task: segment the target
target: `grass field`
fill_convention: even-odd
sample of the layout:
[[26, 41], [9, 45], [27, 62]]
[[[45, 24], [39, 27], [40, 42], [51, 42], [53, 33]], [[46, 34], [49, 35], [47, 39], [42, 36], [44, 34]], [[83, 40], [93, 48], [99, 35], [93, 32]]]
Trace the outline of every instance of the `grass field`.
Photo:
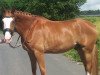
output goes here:
[[[85, 19], [90, 21], [95, 25], [99, 35], [98, 38], [97, 44], [98, 52], [99, 65], [100, 67], [100, 17], [98, 15], [97, 17], [93, 16], [83, 16], [85, 17], [82, 16], [81, 18]], [[78, 51], [76, 51], [72, 49], [72, 50], [69, 51], [64, 53], [64, 55], [70, 58], [75, 61], [81, 61], [79, 56], [77, 52]]]

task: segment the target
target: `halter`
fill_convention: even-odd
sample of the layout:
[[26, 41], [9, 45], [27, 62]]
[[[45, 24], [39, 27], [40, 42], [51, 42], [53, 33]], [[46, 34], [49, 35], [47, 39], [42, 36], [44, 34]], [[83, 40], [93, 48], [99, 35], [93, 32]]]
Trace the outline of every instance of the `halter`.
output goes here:
[[9, 28], [7, 28], [3, 30], [3, 34], [5, 34], [5, 32], [9, 32], [12, 36], [13, 33], [11, 29]]
[[11, 16], [5, 16], [5, 18], [11, 18]]

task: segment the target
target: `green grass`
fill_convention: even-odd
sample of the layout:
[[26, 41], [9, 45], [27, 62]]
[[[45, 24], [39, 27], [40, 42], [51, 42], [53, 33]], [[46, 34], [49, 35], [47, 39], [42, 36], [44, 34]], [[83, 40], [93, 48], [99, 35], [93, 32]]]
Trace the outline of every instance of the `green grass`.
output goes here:
[[69, 50], [69, 51], [64, 53], [64, 56], [66, 56], [70, 59], [76, 61], [81, 62], [80, 58], [76, 50], [72, 49], [73, 50]]
[[[100, 17], [98, 17], [92, 16], [94, 17], [88, 16], [89, 17], [85, 16], [84, 17], [82, 16], [81, 18], [85, 19], [92, 22], [96, 27], [97, 30], [99, 35], [98, 38], [97, 44], [98, 52], [99, 65], [100, 67]], [[77, 52], [78, 51], [76, 51], [73, 49], [69, 51], [64, 53], [64, 55], [70, 58], [75, 61], [81, 61], [79, 56]]]

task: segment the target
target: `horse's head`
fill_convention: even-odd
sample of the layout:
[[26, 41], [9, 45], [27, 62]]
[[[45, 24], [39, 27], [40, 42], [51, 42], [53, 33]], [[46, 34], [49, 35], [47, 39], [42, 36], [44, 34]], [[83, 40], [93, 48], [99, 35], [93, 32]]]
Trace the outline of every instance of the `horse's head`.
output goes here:
[[10, 43], [11, 41], [14, 29], [14, 18], [13, 11], [7, 10], [5, 10], [3, 14], [3, 20], [2, 18], [3, 24], [3, 29], [5, 38], [4, 39], [6, 43]]

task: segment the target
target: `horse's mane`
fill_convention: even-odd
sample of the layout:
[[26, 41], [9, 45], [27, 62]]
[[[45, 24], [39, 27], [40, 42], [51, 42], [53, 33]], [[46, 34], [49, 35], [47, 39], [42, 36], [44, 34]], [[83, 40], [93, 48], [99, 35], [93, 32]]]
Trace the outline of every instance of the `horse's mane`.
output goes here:
[[8, 14], [14, 13], [12, 14], [21, 16], [30, 17], [36, 17], [48, 20], [48, 19], [42, 16], [32, 14], [28, 12], [16, 10], [12, 11], [13, 10], [6, 10], [6, 13], [10, 13]]
[[28, 12], [24, 12], [15, 10], [14, 13], [15, 14], [24, 16], [28, 16], [32, 17], [33, 15], [32, 14]]
[[31, 17], [36, 17], [48, 20], [48, 19], [42, 16], [32, 14], [28, 12], [26, 12], [15, 10], [14, 13], [15, 14], [22, 16]]

